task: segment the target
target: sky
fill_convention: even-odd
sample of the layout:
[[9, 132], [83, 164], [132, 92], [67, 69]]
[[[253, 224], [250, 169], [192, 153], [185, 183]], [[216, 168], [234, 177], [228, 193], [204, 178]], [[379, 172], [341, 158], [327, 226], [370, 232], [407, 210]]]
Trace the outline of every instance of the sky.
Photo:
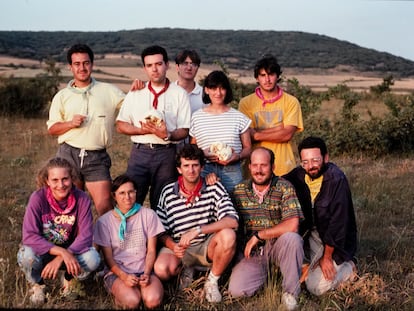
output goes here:
[[363, 47], [393, 54], [414, 61], [414, 42], [412, 32], [414, 28], [414, 0], [273, 0], [160, 0], [0, 0], [0, 31], [112, 31], [167, 27], [174, 28], [201, 29], [298, 31], [324, 35], [356, 44]]

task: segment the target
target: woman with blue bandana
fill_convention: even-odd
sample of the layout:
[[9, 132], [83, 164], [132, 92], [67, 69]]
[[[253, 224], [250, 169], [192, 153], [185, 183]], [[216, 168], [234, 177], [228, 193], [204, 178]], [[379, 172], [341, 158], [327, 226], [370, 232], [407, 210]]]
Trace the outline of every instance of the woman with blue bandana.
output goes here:
[[105, 270], [104, 283], [107, 291], [114, 296], [115, 303], [118, 307], [130, 309], [137, 309], [142, 301], [147, 309], [157, 308], [162, 302], [164, 289], [161, 282], [153, 273], [153, 267], [156, 257], [156, 250], [157, 236], [165, 230], [156, 213], [151, 209], [136, 203], [136, 186], [132, 179], [125, 175], [121, 175], [113, 180], [111, 192], [116, 205], [113, 210], [107, 212], [97, 220], [94, 236], [94, 242], [101, 247], [106, 265]]

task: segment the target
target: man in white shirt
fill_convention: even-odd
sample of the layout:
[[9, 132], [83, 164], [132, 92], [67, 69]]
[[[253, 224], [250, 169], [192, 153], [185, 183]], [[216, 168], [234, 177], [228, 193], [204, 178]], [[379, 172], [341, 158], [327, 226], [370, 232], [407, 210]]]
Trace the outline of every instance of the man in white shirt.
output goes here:
[[[155, 45], [145, 48], [141, 54], [143, 65], [149, 81], [143, 89], [128, 93], [117, 118], [117, 131], [130, 136], [133, 143], [126, 173], [137, 183], [137, 202], [142, 204], [149, 189], [151, 207], [155, 210], [162, 187], [166, 184], [175, 180], [177, 176], [175, 165], [176, 144], [188, 136], [191, 112], [189, 99], [185, 90], [170, 82], [166, 76], [169, 65], [167, 52], [163, 47]], [[151, 115], [158, 116], [159, 122], [154, 123], [146, 119]]]

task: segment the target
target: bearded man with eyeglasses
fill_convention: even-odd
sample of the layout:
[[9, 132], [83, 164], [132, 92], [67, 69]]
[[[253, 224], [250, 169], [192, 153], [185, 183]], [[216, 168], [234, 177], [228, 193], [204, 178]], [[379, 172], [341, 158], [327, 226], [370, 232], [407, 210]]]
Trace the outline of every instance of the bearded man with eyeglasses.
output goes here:
[[357, 248], [357, 232], [354, 208], [350, 189], [347, 178], [342, 170], [329, 160], [329, 155], [324, 140], [318, 137], [306, 137], [298, 146], [301, 164], [283, 177], [291, 182], [294, 186], [306, 220], [301, 225], [301, 232], [304, 236], [305, 248], [305, 255], [310, 264], [306, 274], [302, 276], [306, 283], [307, 289], [317, 296], [336, 288], [341, 284], [355, 277], [355, 255]]

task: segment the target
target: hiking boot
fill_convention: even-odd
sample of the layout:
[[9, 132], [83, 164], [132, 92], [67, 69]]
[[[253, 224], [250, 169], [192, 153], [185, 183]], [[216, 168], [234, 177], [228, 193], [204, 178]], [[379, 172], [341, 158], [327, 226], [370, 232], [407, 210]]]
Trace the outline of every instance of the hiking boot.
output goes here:
[[180, 275], [179, 282], [179, 290], [183, 290], [186, 288], [190, 287], [193, 281], [194, 271], [195, 270], [194, 267], [190, 266], [192, 267], [183, 267], [183, 268]]
[[72, 280], [67, 280], [63, 277], [61, 292], [61, 296], [64, 298], [68, 300], [75, 300], [86, 295], [85, 292], [83, 284], [75, 278], [71, 279]]
[[35, 305], [39, 305], [45, 302], [45, 297], [46, 299], [45, 292], [45, 284], [39, 285], [41, 284], [36, 283], [31, 287], [30, 292], [31, 292], [30, 299], [31, 303]]
[[296, 298], [291, 294], [286, 292], [284, 293], [283, 293], [281, 301], [282, 301], [282, 306], [286, 309], [284, 310], [290, 311], [295, 310], [297, 307], [297, 303]]
[[212, 282], [207, 279], [204, 286], [205, 296], [206, 294], [206, 299], [208, 302], [213, 303], [221, 302], [222, 298], [222, 296], [218, 288], [218, 284], [214, 282]]

